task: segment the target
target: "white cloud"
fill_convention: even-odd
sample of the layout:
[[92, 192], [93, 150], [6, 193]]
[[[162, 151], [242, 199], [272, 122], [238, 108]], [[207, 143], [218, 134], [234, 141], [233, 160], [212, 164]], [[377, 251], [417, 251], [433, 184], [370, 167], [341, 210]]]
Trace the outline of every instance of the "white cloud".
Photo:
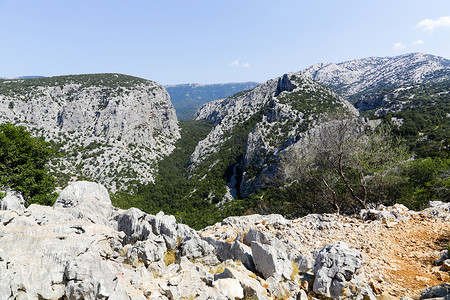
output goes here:
[[406, 48], [406, 45], [402, 44], [404, 43], [398, 42], [400, 43], [395, 43], [393, 47], [394, 52], [395, 51], [399, 51]]
[[417, 40], [413, 42], [414, 47], [415, 46], [419, 45], [423, 45], [425, 42], [422, 40]]
[[450, 16], [443, 16], [436, 20], [425, 19], [416, 24], [415, 28], [423, 28], [423, 30], [432, 33], [436, 27], [450, 27]]
[[241, 64], [237, 58], [236, 60], [235, 60], [229, 64], [232, 67], [237, 67], [248, 68], [250, 67], [250, 63], [248, 62], [242, 63]]
[[236, 60], [235, 60], [229, 64], [231, 65], [229, 66], [234, 66], [238, 67], [239, 66], [239, 62], [237, 58]]

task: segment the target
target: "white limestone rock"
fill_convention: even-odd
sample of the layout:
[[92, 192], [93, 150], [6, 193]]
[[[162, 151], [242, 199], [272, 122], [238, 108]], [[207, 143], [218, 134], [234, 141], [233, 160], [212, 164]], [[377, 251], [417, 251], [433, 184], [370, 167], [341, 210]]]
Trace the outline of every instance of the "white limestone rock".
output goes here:
[[273, 277], [279, 281], [285, 279], [290, 279], [293, 271], [292, 265], [287, 256], [285, 250], [279, 247], [275, 247], [270, 245], [262, 244], [255, 242], [251, 242], [252, 255], [256, 270], [262, 274], [266, 278]]
[[336, 242], [336, 243], [325, 245], [318, 253], [314, 266], [314, 272], [315, 278], [313, 286], [313, 291], [327, 297], [337, 298], [341, 296], [344, 289], [354, 277], [355, 273], [362, 267], [362, 256], [360, 252], [354, 249], [352, 249], [346, 244], [342, 242]]
[[213, 282], [213, 286], [223, 295], [229, 299], [242, 299], [244, 296], [244, 291], [238, 279], [228, 278], [227, 279], [223, 278], [225, 279], [219, 279]]
[[2, 198], [0, 196], [0, 210], [24, 210], [25, 208], [25, 201], [20, 193], [13, 190], [9, 188], [2, 188], [1, 187], [0, 192], [1, 193], [7, 194]]
[[67, 212], [79, 219], [85, 219], [97, 224], [109, 225], [109, 218], [111, 217], [113, 209], [108, 191], [106, 189], [103, 185], [97, 183], [84, 181], [79, 181], [71, 184], [62, 191], [53, 206], [55, 209], [63, 208]]

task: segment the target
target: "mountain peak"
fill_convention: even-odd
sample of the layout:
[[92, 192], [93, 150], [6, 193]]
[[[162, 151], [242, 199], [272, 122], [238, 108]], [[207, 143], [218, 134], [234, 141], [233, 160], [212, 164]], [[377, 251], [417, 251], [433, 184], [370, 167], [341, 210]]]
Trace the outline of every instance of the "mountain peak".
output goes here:
[[450, 78], [450, 60], [429, 54], [417, 52], [405, 54], [393, 57], [372, 57], [348, 61], [340, 63], [322, 63], [316, 64], [300, 72], [319, 82], [335, 90], [344, 96], [349, 97], [356, 97], [360, 92], [395, 87], [406, 84], [410, 84], [421, 83], [426, 81], [439, 82], [444, 80]]

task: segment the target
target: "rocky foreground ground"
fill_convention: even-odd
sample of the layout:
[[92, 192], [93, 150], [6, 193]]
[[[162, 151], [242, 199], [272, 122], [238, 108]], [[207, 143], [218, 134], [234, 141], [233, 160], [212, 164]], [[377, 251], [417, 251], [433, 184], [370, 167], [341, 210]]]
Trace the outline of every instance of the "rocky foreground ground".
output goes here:
[[231, 217], [198, 232], [185, 225], [177, 223], [174, 217], [160, 213], [154, 216], [134, 208], [122, 210], [113, 207], [106, 189], [97, 183], [77, 182], [64, 189], [53, 207], [32, 205], [25, 209], [21, 196], [7, 190], [7, 196], [0, 200], [0, 295], [0, 300], [7, 299], [323, 299], [331, 298], [340, 299], [450, 299], [450, 258], [446, 248], [450, 240], [450, 203], [434, 202], [430, 208], [420, 212], [414, 212], [401, 205], [362, 212], [359, 216], [311, 215], [295, 220], [286, 220], [280, 215]]

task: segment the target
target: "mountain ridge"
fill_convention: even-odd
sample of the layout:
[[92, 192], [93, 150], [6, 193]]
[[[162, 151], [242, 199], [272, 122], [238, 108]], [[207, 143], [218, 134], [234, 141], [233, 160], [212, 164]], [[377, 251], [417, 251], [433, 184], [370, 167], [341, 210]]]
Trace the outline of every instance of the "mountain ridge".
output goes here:
[[156, 161], [173, 150], [173, 143], [180, 136], [175, 112], [165, 89], [160, 85], [152, 81], [121, 74], [85, 74], [28, 79], [0, 80], [0, 108], [3, 113], [0, 117], [0, 122], [4, 123], [9, 122], [26, 127], [37, 136], [44, 136], [56, 145], [61, 157], [52, 162], [52, 169], [60, 171], [62, 178], [85, 176], [102, 182], [114, 191], [126, 187], [126, 182], [138, 180], [144, 182], [153, 181]]
[[347, 61], [339, 63], [319, 63], [309, 67], [301, 71], [315, 80], [329, 87], [334, 89], [339, 93], [346, 97], [357, 98], [359, 93], [364, 92], [366, 93], [384, 88], [390, 88], [406, 84], [411, 84], [429, 81], [441, 81], [450, 78], [450, 60], [441, 57], [423, 53], [409, 53], [403, 55], [392, 57], [372, 57]]

